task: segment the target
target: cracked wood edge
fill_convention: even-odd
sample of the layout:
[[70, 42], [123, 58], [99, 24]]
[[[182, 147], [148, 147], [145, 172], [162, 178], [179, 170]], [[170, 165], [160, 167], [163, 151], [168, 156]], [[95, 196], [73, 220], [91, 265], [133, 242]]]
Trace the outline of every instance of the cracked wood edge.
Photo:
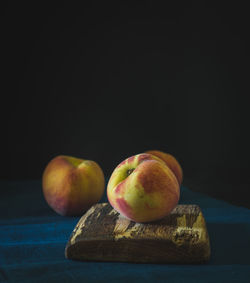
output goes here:
[[159, 221], [148, 223], [137, 223], [129, 220], [117, 212], [107, 203], [93, 205], [80, 219], [72, 233], [65, 250], [66, 257], [70, 258], [69, 249], [78, 243], [82, 244], [86, 242], [94, 241], [98, 242], [108, 241], [111, 248], [122, 241], [158, 241], [162, 241], [173, 244], [177, 252], [184, 249], [188, 249], [190, 254], [195, 253], [198, 249], [202, 250], [201, 260], [207, 261], [210, 256], [210, 243], [205, 221], [200, 208], [196, 205], [179, 205], [171, 212], [172, 213]]

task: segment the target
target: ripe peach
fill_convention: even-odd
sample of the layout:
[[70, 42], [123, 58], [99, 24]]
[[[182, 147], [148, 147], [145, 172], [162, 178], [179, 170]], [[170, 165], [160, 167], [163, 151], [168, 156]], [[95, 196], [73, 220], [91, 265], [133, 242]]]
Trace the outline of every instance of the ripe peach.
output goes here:
[[56, 157], [49, 162], [44, 171], [42, 179], [43, 193], [46, 200], [50, 207], [58, 213], [58, 214], [66, 216], [75, 216], [80, 215], [100, 200], [104, 192], [105, 183], [103, 171], [96, 162], [89, 160], [85, 160], [69, 156], [62, 156], [64, 155]]
[[179, 183], [180, 186], [183, 180], [183, 172], [181, 167], [179, 163], [173, 155], [171, 155], [171, 154], [156, 150], [150, 150], [145, 152], [153, 155], [156, 156], [164, 161], [167, 165], [174, 173]]
[[180, 190], [178, 182], [174, 174], [162, 160], [155, 156], [150, 154], [143, 153], [129, 157], [118, 165], [113, 172], [109, 180], [107, 188], [107, 193], [108, 199], [113, 208], [126, 217], [136, 222], [148, 222], [157, 220], [162, 218], [171, 212], [178, 203], [180, 194]]

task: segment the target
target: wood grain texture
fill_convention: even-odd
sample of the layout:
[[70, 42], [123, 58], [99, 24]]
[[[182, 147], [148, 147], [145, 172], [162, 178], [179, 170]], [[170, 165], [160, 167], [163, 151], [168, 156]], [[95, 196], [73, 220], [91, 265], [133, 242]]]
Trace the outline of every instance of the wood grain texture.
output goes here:
[[208, 261], [210, 257], [210, 243], [205, 221], [199, 206], [195, 205], [179, 205], [167, 216], [159, 221], [147, 223], [137, 223], [129, 220], [118, 213], [107, 203], [101, 203], [93, 206], [82, 216], [72, 233], [65, 249], [65, 255], [67, 259], [90, 261], [114, 261], [144, 263], [202, 263]]

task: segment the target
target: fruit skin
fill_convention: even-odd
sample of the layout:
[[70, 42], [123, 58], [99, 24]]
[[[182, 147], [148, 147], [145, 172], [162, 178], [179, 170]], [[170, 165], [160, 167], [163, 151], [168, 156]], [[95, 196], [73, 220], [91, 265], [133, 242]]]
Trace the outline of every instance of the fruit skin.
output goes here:
[[94, 204], [100, 200], [104, 192], [105, 184], [104, 174], [100, 166], [95, 161], [81, 159], [70, 156], [61, 155], [52, 159], [45, 168], [42, 178], [42, 184], [44, 197], [51, 208], [59, 214], [65, 216], [77, 216], [81, 215]]
[[119, 164], [112, 173], [107, 186], [107, 197], [112, 207], [124, 216], [136, 222], [141, 222], [139, 223], [154, 221], [162, 218], [169, 214], [175, 207], [178, 203], [180, 195], [180, 190], [178, 182], [174, 174], [164, 162], [157, 157], [150, 154], [142, 153], [128, 158]]
[[181, 186], [183, 179], [183, 171], [179, 163], [173, 155], [171, 155], [171, 154], [156, 150], [150, 150], [145, 152], [153, 155], [156, 156], [164, 161], [167, 165], [174, 173], [178, 181], [180, 186]]

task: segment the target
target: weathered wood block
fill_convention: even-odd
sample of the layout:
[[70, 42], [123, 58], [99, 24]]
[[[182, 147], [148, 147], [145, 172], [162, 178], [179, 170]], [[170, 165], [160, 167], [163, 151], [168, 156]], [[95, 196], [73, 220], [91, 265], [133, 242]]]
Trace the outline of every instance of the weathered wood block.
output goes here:
[[68, 259], [88, 261], [114, 261], [144, 263], [202, 263], [208, 261], [210, 256], [210, 243], [205, 221], [199, 205], [179, 205], [173, 210], [171, 214], [156, 222], [146, 223], [138, 223], [128, 220], [117, 212], [107, 203], [101, 203], [93, 206], [82, 216], [72, 233], [65, 249], [65, 255]]

